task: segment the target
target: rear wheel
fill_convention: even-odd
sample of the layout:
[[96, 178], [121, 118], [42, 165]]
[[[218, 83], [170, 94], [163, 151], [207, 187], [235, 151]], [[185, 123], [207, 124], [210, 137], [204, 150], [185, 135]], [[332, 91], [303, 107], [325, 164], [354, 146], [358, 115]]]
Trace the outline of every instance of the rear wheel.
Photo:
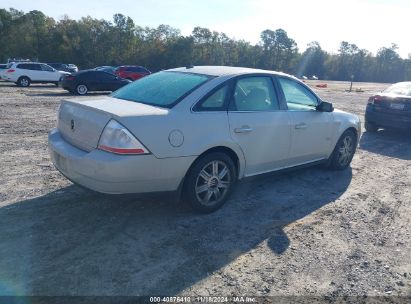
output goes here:
[[30, 80], [29, 78], [24, 76], [25, 77], [20, 77], [17, 82], [18, 86], [25, 87], [31, 86], [30, 85]]
[[379, 128], [378, 127], [378, 126], [373, 123], [369, 122], [366, 121], [364, 126], [366, 131], [369, 132], [377, 132]]
[[202, 213], [210, 213], [220, 208], [228, 198], [236, 181], [236, 171], [235, 166], [231, 158], [225, 154], [220, 152], [214, 152], [204, 156], [197, 161], [196, 162], [187, 174], [183, 190], [183, 196], [193, 209]]
[[329, 168], [336, 170], [343, 170], [348, 167], [351, 162], [354, 155], [356, 149], [357, 139], [356, 134], [351, 130], [346, 130], [342, 135], [337, 143], [335, 148], [331, 156], [329, 164]]
[[75, 92], [79, 95], [83, 95], [87, 94], [88, 90], [87, 86], [84, 84], [80, 84], [76, 86]]

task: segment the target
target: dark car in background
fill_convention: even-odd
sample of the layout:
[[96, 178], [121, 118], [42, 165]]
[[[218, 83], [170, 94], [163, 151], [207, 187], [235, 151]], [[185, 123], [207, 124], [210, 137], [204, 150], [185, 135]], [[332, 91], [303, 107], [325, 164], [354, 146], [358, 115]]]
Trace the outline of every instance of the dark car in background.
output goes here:
[[103, 71], [91, 70], [84, 70], [73, 74], [65, 76], [63, 79], [62, 84], [63, 89], [67, 90], [72, 93], [75, 93], [79, 95], [84, 95], [91, 91], [114, 91], [130, 83], [131, 81]]
[[68, 64], [60, 63], [46, 63], [50, 66], [59, 71], [63, 71], [71, 73], [75, 73], [78, 72], [78, 69], [76, 69], [71, 67], [70, 68]]
[[376, 132], [380, 128], [390, 128], [411, 129], [411, 82], [401, 82], [392, 85], [380, 93], [370, 97], [366, 108], [365, 119], [365, 129], [370, 132]]
[[114, 66], [100, 66], [93, 69], [96, 70], [103, 71], [108, 73], [115, 74], [115, 70], [118, 68]]
[[147, 75], [151, 74], [151, 72], [147, 69], [145, 67], [132, 65], [127, 65], [125, 66], [120, 66], [116, 69], [114, 73], [118, 76], [122, 78], [128, 79], [133, 81], [141, 78]]

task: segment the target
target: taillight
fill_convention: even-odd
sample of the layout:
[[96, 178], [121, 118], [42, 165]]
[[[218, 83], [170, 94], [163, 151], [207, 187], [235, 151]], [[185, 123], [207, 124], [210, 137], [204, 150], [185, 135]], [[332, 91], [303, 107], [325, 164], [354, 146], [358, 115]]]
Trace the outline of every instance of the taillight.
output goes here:
[[11, 73], [16, 71], [14, 69], [10, 69], [6, 71], [8, 72], [6, 73]]
[[64, 79], [66, 80], [70, 80], [70, 81], [75, 79], [75, 76], [69, 75], [67, 75], [67, 77], [66, 75]]
[[368, 103], [373, 104], [380, 104], [382, 100], [382, 97], [378, 95], [374, 96], [373, 96], [369, 98]]
[[99, 141], [98, 148], [101, 150], [118, 154], [148, 154], [149, 152], [125, 127], [116, 121], [112, 119], [105, 127]]

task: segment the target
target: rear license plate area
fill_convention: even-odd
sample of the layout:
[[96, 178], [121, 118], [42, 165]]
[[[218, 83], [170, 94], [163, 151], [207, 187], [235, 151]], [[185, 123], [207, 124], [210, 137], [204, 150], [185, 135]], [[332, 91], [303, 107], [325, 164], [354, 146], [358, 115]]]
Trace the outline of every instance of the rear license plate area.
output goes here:
[[400, 110], [404, 110], [405, 106], [404, 104], [398, 103], [391, 103], [390, 106], [391, 109]]

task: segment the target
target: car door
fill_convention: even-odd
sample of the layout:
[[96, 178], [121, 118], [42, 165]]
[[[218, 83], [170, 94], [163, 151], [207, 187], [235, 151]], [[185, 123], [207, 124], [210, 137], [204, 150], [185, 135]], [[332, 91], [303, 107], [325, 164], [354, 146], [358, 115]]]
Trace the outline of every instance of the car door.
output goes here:
[[290, 155], [290, 162], [294, 165], [296, 165], [327, 158], [330, 150], [332, 131], [332, 113], [316, 111], [316, 107], [321, 101], [310, 89], [293, 79], [286, 77], [277, 77], [278, 82], [282, 92], [282, 97], [287, 105], [287, 110], [291, 121], [292, 137]]
[[117, 89], [116, 85], [116, 81], [115, 76], [105, 72], [101, 72], [97, 74], [96, 73], [96, 78], [98, 81], [98, 83], [96, 85], [96, 90], [103, 91], [113, 91]]
[[289, 117], [283, 106], [280, 103], [271, 75], [250, 75], [236, 79], [233, 88], [228, 114], [230, 129], [230, 133], [234, 141], [238, 143], [244, 153], [246, 162], [245, 175], [249, 176], [274, 170], [279, 169], [288, 165], [288, 155], [290, 148], [291, 129]]
[[50, 66], [45, 64], [41, 64], [41, 70], [42, 75], [40, 80], [45, 81], [56, 82], [60, 80], [61, 75], [60, 73]]
[[35, 64], [29, 63], [21, 63], [17, 65], [17, 68], [21, 69], [20, 74], [21, 72], [21, 76], [25, 76], [29, 77], [32, 82], [38, 81], [39, 80], [38, 77], [42, 75], [39, 75], [39, 70], [36, 68], [40, 68]]

